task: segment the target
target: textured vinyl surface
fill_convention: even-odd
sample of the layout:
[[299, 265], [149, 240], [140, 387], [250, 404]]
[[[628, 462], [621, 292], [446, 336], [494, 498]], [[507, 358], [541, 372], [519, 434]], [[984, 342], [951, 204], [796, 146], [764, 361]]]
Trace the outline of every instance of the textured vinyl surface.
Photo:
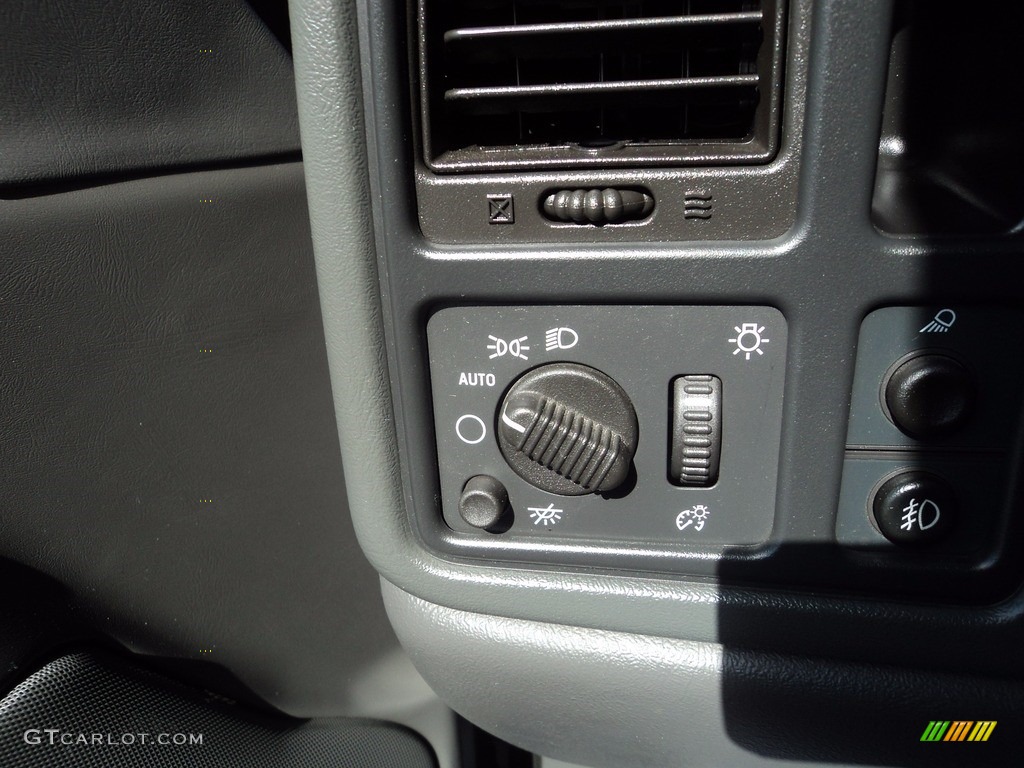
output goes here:
[[243, 0], [178, 0], [172, 4], [155, 0], [8, 0], [0, 4], [0, 28], [4, 33], [0, 56], [0, 186], [31, 184], [88, 176], [140, 172], [296, 152], [299, 144], [291, 64], [287, 53]]
[[266, 768], [343, 766], [347, 768], [430, 768], [436, 764], [428, 747], [413, 733], [393, 724], [359, 720], [328, 720], [306, 721], [247, 716], [232, 710], [228, 702], [206, 698], [150, 673], [121, 667], [108, 658], [80, 653], [53, 660], [13, 689], [0, 703], [0, 764], [8, 768], [125, 768], [137, 766], [206, 767], [262, 766]]
[[349, 518], [327, 369], [300, 164], [159, 177], [0, 204], [0, 356], [7, 364], [0, 376], [0, 555], [66, 587], [76, 621], [141, 654], [218, 663], [271, 705], [298, 717], [352, 714], [349, 684], [397, 647], [380, 602], [377, 576], [359, 551]]

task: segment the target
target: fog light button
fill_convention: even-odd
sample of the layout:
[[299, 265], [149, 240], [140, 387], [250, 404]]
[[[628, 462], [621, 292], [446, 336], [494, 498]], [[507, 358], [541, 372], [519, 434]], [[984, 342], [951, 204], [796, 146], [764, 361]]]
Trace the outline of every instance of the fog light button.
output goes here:
[[941, 478], [925, 471], [906, 471], [887, 480], [879, 487], [872, 504], [874, 518], [880, 532], [895, 544], [916, 546], [930, 544], [944, 537], [953, 526], [956, 512], [956, 499], [951, 487]]

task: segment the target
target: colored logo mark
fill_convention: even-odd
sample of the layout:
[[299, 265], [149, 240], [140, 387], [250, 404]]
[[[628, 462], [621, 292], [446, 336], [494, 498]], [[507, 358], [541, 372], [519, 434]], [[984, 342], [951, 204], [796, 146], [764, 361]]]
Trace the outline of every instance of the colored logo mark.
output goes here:
[[988, 741], [998, 721], [930, 721], [919, 741], [936, 742], [940, 741], [953, 742], [980, 742]]

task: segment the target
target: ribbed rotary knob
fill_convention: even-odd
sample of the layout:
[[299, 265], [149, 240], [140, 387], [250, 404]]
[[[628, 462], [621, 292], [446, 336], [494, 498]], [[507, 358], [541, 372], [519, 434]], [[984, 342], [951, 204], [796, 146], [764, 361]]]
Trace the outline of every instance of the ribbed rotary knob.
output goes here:
[[618, 384], [604, 373], [590, 367], [572, 363], [554, 363], [537, 368], [525, 374], [512, 385], [499, 408], [497, 436], [502, 454], [519, 476], [542, 490], [563, 495], [579, 495], [611, 491], [623, 483], [629, 474], [638, 439], [637, 417], [630, 399]]

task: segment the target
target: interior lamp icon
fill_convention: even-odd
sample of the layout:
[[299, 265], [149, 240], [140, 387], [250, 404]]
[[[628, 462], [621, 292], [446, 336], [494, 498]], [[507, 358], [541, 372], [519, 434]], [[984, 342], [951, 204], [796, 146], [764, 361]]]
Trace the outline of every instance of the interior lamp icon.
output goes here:
[[946, 308], [939, 311], [932, 320], [919, 330], [919, 333], [943, 333], [948, 331], [954, 324], [957, 318], [956, 314], [952, 309]]
[[745, 354], [745, 360], [750, 360], [752, 352], [763, 356], [762, 345], [769, 343], [769, 339], [762, 337], [766, 327], [753, 323], [744, 323], [740, 326], [734, 328], [737, 336], [728, 340], [737, 346], [732, 355]]

